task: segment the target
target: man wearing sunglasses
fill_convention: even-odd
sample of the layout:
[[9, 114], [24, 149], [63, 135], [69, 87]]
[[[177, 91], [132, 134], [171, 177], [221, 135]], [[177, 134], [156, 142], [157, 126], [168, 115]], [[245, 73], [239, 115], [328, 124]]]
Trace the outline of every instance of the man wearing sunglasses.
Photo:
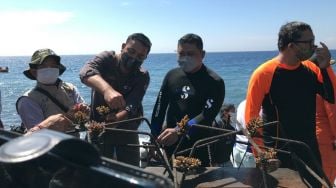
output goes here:
[[[317, 48], [314, 42], [315, 37], [311, 28], [308, 24], [301, 22], [289, 22], [280, 28], [278, 39], [278, 44], [279, 54], [274, 58], [261, 65], [255, 70], [250, 79], [246, 97], [247, 99], [245, 114], [246, 123], [258, 116], [262, 107], [264, 122], [280, 121], [277, 125], [263, 127], [260, 133], [264, 136], [273, 136], [301, 141], [310, 146], [313, 153], [313, 158], [310, 156], [308, 151], [302, 146], [280, 142], [264, 137], [263, 144], [269, 147], [285, 150], [294, 153], [308, 165], [316, 173], [321, 176], [314, 162], [315, 160], [320, 166], [321, 162], [320, 153], [316, 137], [315, 119], [316, 109], [316, 94], [321, 96], [330, 103], [334, 103], [334, 99], [333, 88], [329, 77], [327, 71], [331, 57], [330, 53], [327, 47], [324, 43], [320, 42], [322, 48]], [[318, 181], [302, 166], [297, 161], [293, 160], [293, 156], [278, 152], [277, 157], [282, 162], [282, 167], [296, 169], [305, 178], [312, 187], [321, 187]], [[308, 60], [314, 53], [318, 61], [318, 66]]]
[[[92, 88], [91, 105], [91, 120], [108, 123], [118, 121], [139, 117], [143, 115], [142, 100], [148, 86], [150, 77], [148, 72], [141, 67], [142, 63], [146, 59], [151, 47], [151, 43], [147, 36], [141, 33], [135, 33], [130, 35], [122, 46], [121, 53], [117, 54], [113, 51], [106, 51], [99, 54], [92, 59], [88, 61], [80, 71], [80, 78], [83, 83]], [[110, 147], [112, 148], [111, 152], [105, 154], [108, 156], [113, 156], [115, 151], [117, 156], [117, 160], [138, 166], [139, 164], [139, 148], [121, 147]], [[138, 135], [128, 134], [115, 134], [114, 136], [110, 135], [109, 137], [111, 143], [126, 144], [138, 144]], [[141, 122], [137, 121], [118, 125], [119, 128], [133, 130], [137, 130]], [[101, 106], [109, 107], [110, 114], [104, 117], [101, 114], [97, 108]]]

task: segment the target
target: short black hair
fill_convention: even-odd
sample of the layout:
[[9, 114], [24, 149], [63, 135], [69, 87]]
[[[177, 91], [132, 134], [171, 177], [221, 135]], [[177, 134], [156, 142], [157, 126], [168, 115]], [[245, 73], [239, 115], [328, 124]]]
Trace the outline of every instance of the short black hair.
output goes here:
[[203, 42], [201, 37], [197, 35], [192, 33], [189, 33], [185, 35], [178, 40], [178, 45], [181, 45], [187, 43], [191, 44], [195, 44], [197, 48], [201, 51], [203, 50]]
[[224, 103], [221, 108], [220, 111], [221, 114], [225, 112], [230, 112], [228, 111], [234, 110], [235, 112], [235, 105], [231, 103]]
[[307, 23], [295, 21], [291, 22], [289, 22], [281, 26], [278, 36], [278, 47], [279, 51], [282, 51], [286, 49], [289, 43], [293, 42], [301, 38], [302, 34], [304, 31], [308, 30], [312, 31], [311, 27]]
[[147, 55], [150, 52], [152, 44], [150, 40], [147, 36], [142, 33], [134, 33], [130, 35], [129, 35], [126, 41], [126, 43], [130, 41], [131, 40], [136, 40], [140, 42], [146, 47], [148, 48], [148, 52]]

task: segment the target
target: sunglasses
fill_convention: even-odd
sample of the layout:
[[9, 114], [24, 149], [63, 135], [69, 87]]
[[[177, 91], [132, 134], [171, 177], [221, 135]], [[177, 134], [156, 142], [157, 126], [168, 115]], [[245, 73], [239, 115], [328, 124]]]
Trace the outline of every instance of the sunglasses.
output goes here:
[[310, 44], [311, 47], [315, 46], [315, 39], [311, 39], [309, 40], [302, 40], [292, 41], [295, 43], [306, 43]]

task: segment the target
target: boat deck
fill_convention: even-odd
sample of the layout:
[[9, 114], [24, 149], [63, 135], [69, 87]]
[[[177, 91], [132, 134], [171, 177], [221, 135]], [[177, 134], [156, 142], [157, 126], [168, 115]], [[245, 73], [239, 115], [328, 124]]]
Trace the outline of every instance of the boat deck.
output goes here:
[[[248, 187], [280, 187], [282, 188], [289, 187], [302, 188], [307, 186], [302, 182], [298, 172], [285, 168], [280, 168], [277, 170], [266, 175], [267, 181], [267, 186], [263, 186], [263, 178], [262, 173], [259, 169], [253, 168], [240, 168], [239, 171], [235, 168], [231, 167], [207, 167], [202, 170], [197, 172], [194, 174], [186, 175], [185, 180], [181, 183], [181, 187], [196, 187], [200, 188], [217, 187], [228, 187], [232, 188], [237, 187], [237, 188]], [[163, 174], [164, 168], [160, 167], [146, 167], [145, 170], [152, 173], [157, 174]], [[181, 182], [182, 177], [182, 173], [176, 171], [177, 182]]]

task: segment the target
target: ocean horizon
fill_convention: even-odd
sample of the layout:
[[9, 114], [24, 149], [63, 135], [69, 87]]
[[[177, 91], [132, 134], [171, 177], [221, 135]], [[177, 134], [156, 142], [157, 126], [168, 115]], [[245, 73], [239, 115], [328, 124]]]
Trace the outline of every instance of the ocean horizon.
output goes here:
[[[242, 52], [239, 51], [235, 52], [207, 52], [203, 63], [209, 68], [213, 70], [224, 79], [226, 92], [224, 102], [227, 103], [232, 103], [236, 106], [245, 98], [248, 81], [253, 71], [261, 64], [277, 55], [279, 51], [248, 51]], [[0, 67], [9, 67], [9, 73], [0, 73], [0, 85], [2, 105], [2, 109], [1, 118], [7, 130], [12, 125], [19, 125], [21, 122], [20, 118], [16, 112], [15, 102], [27, 90], [35, 86], [36, 81], [26, 78], [22, 72], [28, 68], [28, 63], [30, 60], [30, 56], [0, 56]], [[149, 86], [143, 100], [144, 111], [144, 115], [149, 121], [151, 118], [152, 110], [163, 79], [166, 73], [171, 69], [178, 66], [176, 53], [150, 53], [146, 61], [144, 62], [143, 67], [148, 70], [151, 78]], [[79, 75], [79, 70], [89, 59], [93, 58], [95, 54], [89, 54], [85, 55], [60, 55], [62, 63], [68, 68], [60, 78], [65, 81], [73, 83], [78, 89], [80, 93], [89, 105], [90, 99], [91, 89], [80, 82]], [[144, 131], [150, 131], [146, 125], [143, 125], [139, 128]], [[331, 50], [332, 57], [336, 58], [336, 50]], [[333, 67], [335, 71], [335, 65]]]
[[[206, 53], [250, 53], [267, 52], [273, 52], [278, 53], [278, 50], [248, 50], [244, 51], [206, 51]], [[93, 56], [97, 54], [95, 53], [87, 53], [83, 54], [79, 53], [69, 54], [58, 54], [57, 52], [58, 55], [63, 56]], [[30, 55], [1, 55], [0, 53], [0, 58], [13, 57], [26, 57], [30, 58], [32, 56]], [[171, 54], [176, 55], [176, 52], [150, 52], [149, 56], [154, 55], [167, 54]], [[336, 49], [329, 49], [332, 53], [332, 51], [336, 51]]]

